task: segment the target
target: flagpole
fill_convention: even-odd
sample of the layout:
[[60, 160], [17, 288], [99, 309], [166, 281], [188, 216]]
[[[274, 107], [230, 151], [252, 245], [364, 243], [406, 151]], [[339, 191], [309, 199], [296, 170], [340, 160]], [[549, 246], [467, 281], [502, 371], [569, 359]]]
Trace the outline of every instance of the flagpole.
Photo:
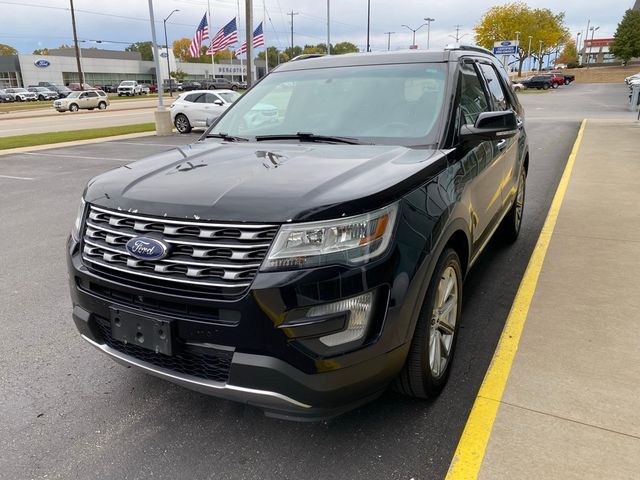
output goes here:
[[[213, 29], [212, 18], [211, 13], [210, 0], [207, 0], [208, 4], [209, 27], [209, 42], [211, 45], [212, 33], [212, 27]], [[212, 73], [212, 78], [215, 78], [215, 65], [214, 54], [212, 51], [211, 55]]]
[[265, 29], [266, 21], [266, 0], [263, 0], [263, 15], [262, 28], [264, 41], [265, 55], [265, 75], [269, 73], [268, 50], [268, 46], [266, 40], [266, 27]]
[[[241, 27], [240, 6], [240, 2], [241, 1], [237, 0], [238, 23], [237, 26], [238, 32], [242, 31]], [[241, 82], [244, 82], [243, 63], [243, 62], [242, 58], [239, 58], [240, 62], [241, 70], [240, 69], [241, 75]], [[239, 35], [239, 42], [241, 46], [243, 44], [240, 42], [241, 38]], [[245, 43], [247, 41], [246, 37], [245, 39]]]

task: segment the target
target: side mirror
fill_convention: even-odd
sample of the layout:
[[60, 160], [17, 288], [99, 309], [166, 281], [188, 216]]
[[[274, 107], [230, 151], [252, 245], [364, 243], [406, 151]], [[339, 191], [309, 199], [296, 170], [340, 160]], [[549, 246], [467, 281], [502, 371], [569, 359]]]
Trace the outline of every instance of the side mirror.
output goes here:
[[463, 141], [468, 144], [478, 144], [484, 141], [489, 141], [500, 140], [513, 137], [518, 133], [518, 124], [516, 116], [513, 111], [497, 111], [495, 112], [484, 112], [479, 115], [474, 125], [463, 125], [460, 134]]
[[224, 104], [222, 100], [218, 99], [214, 101], [213, 104], [219, 106], [223, 106]]

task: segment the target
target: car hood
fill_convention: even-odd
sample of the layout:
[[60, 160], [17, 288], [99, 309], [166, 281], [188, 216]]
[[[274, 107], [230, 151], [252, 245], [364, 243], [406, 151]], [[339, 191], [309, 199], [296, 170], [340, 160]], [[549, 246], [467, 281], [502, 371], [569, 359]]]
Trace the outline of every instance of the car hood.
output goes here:
[[309, 221], [352, 215], [372, 210], [392, 202], [426, 181], [444, 167], [446, 160], [446, 151], [390, 146], [344, 145], [312, 143], [235, 143], [210, 140], [170, 150], [116, 169], [96, 177], [89, 184], [84, 196], [87, 202], [108, 208], [151, 215], [203, 220], [265, 222]]

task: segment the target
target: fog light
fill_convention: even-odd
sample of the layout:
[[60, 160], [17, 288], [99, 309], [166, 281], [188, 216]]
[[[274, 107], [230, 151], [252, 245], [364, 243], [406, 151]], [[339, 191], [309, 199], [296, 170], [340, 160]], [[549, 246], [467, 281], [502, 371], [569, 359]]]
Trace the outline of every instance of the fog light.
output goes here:
[[346, 329], [342, 331], [325, 336], [319, 338], [320, 342], [329, 347], [340, 345], [360, 340], [365, 336], [371, 315], [373, 300], [373, 293], [369, 292], [362, 295], [332, 303], [315, 306], [310, 309], [305, 316], [310, 317], [316, 317], [346, 312], [350, 313]]

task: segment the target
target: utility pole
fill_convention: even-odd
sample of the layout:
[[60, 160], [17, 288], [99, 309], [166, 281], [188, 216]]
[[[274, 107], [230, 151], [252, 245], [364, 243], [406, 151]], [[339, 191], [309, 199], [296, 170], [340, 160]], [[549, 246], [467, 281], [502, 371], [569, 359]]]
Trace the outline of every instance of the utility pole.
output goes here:
[[330, 0], [327, 0], [327, 54], [330, 55], [331, 53], [330, 32]]
[[163, 20], [164, 26], [164, 31], [166, 51], [167, 61], [168, 74], [169, 88], [170, 96], [172, 96], [172, 84], [170, 71], [169, 48], [167, 36], [167, 31], [166, 24], [168, 20], [175, 12], [179, 12], [179, 9], [175, 9]]
[[84, 75], [82, 71], [82, 67], [80, 57], [80, 51], [78, 43], [76, 26], [75, 15], [73, 0], [70, 0], [71, 13], [73, 34], [77, 66], [79, 76], [80, 90], [84, 90]]
[[294, 16], [299, 14], [296, 12], [292, 11], [287, 13], [291, 18], [291, 46], [292, 54], [293, 56], [294, 40]]
[[367, 7], [367, 34], [366, 51], [369, 52], [371, 51], [370, 46], [370, 4], [371, 4], [370, 0], [368, 0]]
[[529, 61], [528, 63], [529, 65], [529, 71], [531, 71], [531, 47], [532, 37], [530, 34], [528, 37], [528, 50], [527, 57]]
[[[247, 47], [246, 49], [247, 61], [246, 59], [247, 73], [246, 79], [247, 85], [247, 89], [251, 87], [254, 79], [252, 70], [253, 64], [253, 0], [245, 0], [245, 17], [246, 43]], [[293, 30], [293, 21], [292, 23], [292, 32]], [[265, 59], [267, 56], [265, 52]]]
[[430, 47], [430, 23], [435, 21], [435, 19], [433, 18], [428, 17], [423, 19], [427, 22], [427, 49], [431, 48]]
[[385, 35], [389, 36], [388, 37], [388, 52], [390, 49], [390, 37], [391, 35], [397, 33], [395, 32], [385, 32]]
[[[591, 55], [593, 51], [593, 42], [595, 31], [599, 29], [601, 27], [597, 26], [598, 27], [591, 26], [589, 30], [591, 31], [591, 41], [589, 47], [589, 54], [587, 57], [587, 69], [589, 69], [590, 63]], [[597, 53], [594, 59], [594, 63], [597, 62]], [[586, 52], [586, 42], [585, 44], [585, 54]], [[587, 32], [587, 38], [588, 36], [588, 30]]]
[[459, 35], [460, 29], [463, 25], [457, 24], [456, 26], [455, 24], [456, 32], [455, 37], [456, 43], [458, 43], [460, 39], [460, 33]]
[[[582, 32], [578, 32], [576, 36], [576, 44], [577, 58], [580, 59], [580, 44], [579, 40], [581, 35], [582, 35]], [[580, 63], [580, 61], [577, 62]]]
[[543, 59], [542, 48], [543, 42], [541, 39], [539, 42], [539, 67], [538, 71], [540, 72], [542, 69], [543, 63]]

